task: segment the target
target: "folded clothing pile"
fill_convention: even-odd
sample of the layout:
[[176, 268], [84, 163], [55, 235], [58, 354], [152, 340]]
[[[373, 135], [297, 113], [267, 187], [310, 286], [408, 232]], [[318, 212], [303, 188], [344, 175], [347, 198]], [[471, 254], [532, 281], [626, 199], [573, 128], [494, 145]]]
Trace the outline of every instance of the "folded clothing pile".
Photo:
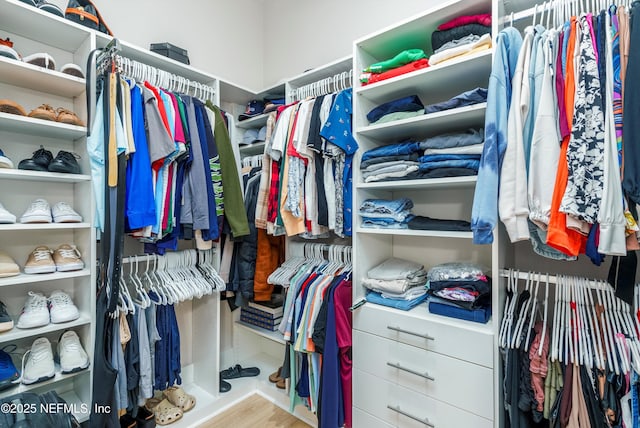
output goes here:
[[409, 49], [401, 52], [392, 58], [387, 60], [372, 64], [363, 70], [360, 79], [362, 86], [385, 80], [411, 72], [430, 66], [425, 53], [422, 49]]
[[435, 65], [450, 59], [465, 55], [469, 55], [484, 50], [490, 49], [491, 45], [491, 14], [480, 14], [478, 15], [472, 15], [460, 16], [442, 24], [432, 34], [431, 40], [434, 53], [429, 59], [430, 65]]
[[413, 208], [413, 202], [407, 198], [394, 199], [396, 200], [376, 199], [368, 199], [363, 202], [359, 209], [359, 214], [362, 219], [362, 227], [371, 228], [407, 229], [409, 221], [414, 217], [410, 210]]
[[429, 270], [428, 276], [429, 310], [433, 313], [460, 319], [484, 323], [488, 321], [491, 315], [491, 279], [487, 277], [482, 268], [474, 264], [468, 263], [445, 263], [434, 267]]
[[367, 272], [367, 277], [362, 279], [363, 286], [370, 290], [367, 294], [366, 301], [392, 307], [399, 309], [408, 310], [425, 300], [427, 297], [425, 286], [427, 279], [427, 273], [423, 265], [412, 261], [396, 258], [389, 258]]

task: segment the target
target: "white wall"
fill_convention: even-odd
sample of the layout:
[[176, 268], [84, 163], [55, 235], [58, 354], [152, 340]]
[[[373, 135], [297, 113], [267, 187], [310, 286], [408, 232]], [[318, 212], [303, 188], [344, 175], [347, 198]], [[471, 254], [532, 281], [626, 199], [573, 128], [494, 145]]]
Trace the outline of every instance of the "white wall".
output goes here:
[[265, 2], [264, 75], [264, 87], [280, 81], [283, 77], [290, 77], [345, 56], [352, 54], [352, 42], [361, 37], [431, 8], [445, 1], [404, 0], [400, 1], [378, 0], [269, 0]]
[[262, 12], [263, 0], [124, 0], [93, 0], [116, 37], [144, 48], [148, 49], [151, 42], [169, 42], [188, 50], [191, 65], [201, 70], [215, 75], [237, 84], [258, 89], [263, 87], [263, 58], [262, 41], [264, 32]]

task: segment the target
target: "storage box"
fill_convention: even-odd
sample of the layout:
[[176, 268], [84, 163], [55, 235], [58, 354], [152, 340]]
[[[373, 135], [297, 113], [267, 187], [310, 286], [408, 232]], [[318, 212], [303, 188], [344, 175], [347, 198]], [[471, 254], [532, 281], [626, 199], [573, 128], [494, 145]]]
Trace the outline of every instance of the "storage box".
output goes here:
[[162, 43], [153, 43], [149, 46], [151, 51], [175, 60], [183, 63], [189, 65], [190, 63], [187, 50], [181, 48], [166, 42]]

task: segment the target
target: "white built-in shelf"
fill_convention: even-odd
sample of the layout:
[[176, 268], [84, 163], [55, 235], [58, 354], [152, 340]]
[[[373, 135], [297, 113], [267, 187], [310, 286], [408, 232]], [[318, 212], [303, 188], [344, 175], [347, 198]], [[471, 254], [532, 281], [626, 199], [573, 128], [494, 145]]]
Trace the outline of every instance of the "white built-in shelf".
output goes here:
[[50, 387], [53, 383], [54, 384], [69, 380], [81, 375], [90, 373], [91, 372], [87, 369], [78, 372], [66, 374], [62, 374], [60, 369], [59, 364], [55, 364], [56, 368], [56, 372], [55, 376], [51, 379], [41, 382], [33, 384], [28, 385], [20, 384], [15, 387], [0, 392], [0, 397], [10, 396], [14, 394], [26, 392], [46, 387]]
[[477, 182], [477, 176], [462, 176], [460, 177], [454, 177], [427, 179], [409, 180], [402, 180], [386, 181], [366, 183], [358, 183], [355, 188], [362, 189], [391, 190], [418, 190], [439, 189], [467, 187], [473, 187]]
[[486, 87], [492, 64], [492, 48], [475, 54], [457, 57], [446, 61], [442, 63], [359, 88], [355, 90], [357, 96], [364, 97], [376, 104], [381, 104], [391, 100], [418, 93], [433, 94], [434, 99], [451, 92], [452, 82], [458, 82], [469, 90], [474, 85]]
[[264, 151], [265, 146], [265, 142], [260, 142], [258, 143], [254, 143], [250, 145], [240, 145], [239, 150], [241, 155], [244, 156], [249, 156], [253, 155], [262, 154]]
[[0, 130], [4, 131], [13, 132], [29, 135], [68, 140], [70, 144], [75, 140], [84, 137], [87, 131], [85, 127], [78, 126], [46, 120], [32, 118], [27, 116], [23, 116], [6, 113], [0, 113]]
[[85, 92], [85, 79], [79, 78], [65, 73], [26, 63], [5, 57], [0, 56], [0, 81], [4, 83], [42, 92], [72, 98], [80, 95]]
[[13, 33], [66, 51], [75, 51], [90, 38], [91, 30], [69, 20], [36, 8], [18, 0], [3, 0], [2, 9], [0, 16], [0, 27], [4, 32]]
[[29, 223], [25, 224], [19, 223], [14, 224], [0, 224], [0, 231], [36, 231], [59, 230], [87, 229], [91, 227], [91, 223]]
[[257, 116], [241, 121], [238, 120], [236, 123], [237, 128], [246, 129], [260, 128], [266, 124], [269, 116], [269, 114], [264, 114]]
[[[0, 344], [4, 343], [8, 343], [22, 339], [33, 337], [39, 337], [54, 332], [67, 330], [68, 329], [86, 325], [91, 323], [91, 315], [87, 313], [81, 313], [80, 317], [76, 320], [70, 322], [57, 324], [51, 323], [43, 327], [30, 329], [20, 329], [16, 327], [9, 331], [0, 334]], [[17, 324], [17, 319], [15, 321]]]
[[371, 125], [358, 128], [356, 131], [359, 135], [386, 141], [388, 140], [399, 141], [409, 137], [421, 137], [441, 134], [442, 133], [474, 127], [483, 127], [486, 109], [486, 103], [483, 103], [474, 105], [433, 113], [385, 123]]
[[59, 394], [62, 399], [69, 405], [72, 412], [80, 424], [88, 421], [90, 417], [91, 411], [91, 403], [87, 403], [86, 400], [81, 400], [78, 396], [74, 390], [70, 390]]
[[473, 239], [473, 232], [444, 231], [428, 230], [400, 229], [369, 228], [359, 227], [356, 233], [369, 234], [401, 236], [424, 237], [453, 238], [462, 239]]
[[275, 331], [271, 331], [249, 324], [242, 321], [236, 321], [236, 325], [250, 332], [273, 341], [281, 344], [285, 344], [284, 336], [281, 332], [277, 330]]
[[91, 180], [91, 175], [60, 173], [44, 172], [24, 170], [14, 169], [6, 169], [0, 168], [0, 180], [34, 181], [70, 183], [87, 182]]
[[90, 275], [90, 269], [82, 269], [82, 270], [67, 272], [59, 272], [43, 274], [25, 274], [23, 273], [12, 277], [0, 278], [0, 287], [16, 285], [31, 284], [74, 278], [85, 277]]
[[315, 68], [288, 79], [288, 83], [293, 89], [313, 83], [325, 78], [334, 76], [335, 75], [349, 70], [352, 68], [353, 60], [353, 56], [347, 56], [320, 67]]
[[[491, 335], [495, 334], [491, 318], [486, 324], [453, 318], [430, 313], [428, 309], [428, 303], [425, 302], [415, 307], [408, 311], [402, 311], [402, 313], [408, 317], [432, 322], [452, 326], [459, 328], [473, 331], [484, 334]], [[372, 303], [365, 303], [368, 305], [373, 305], [381, 310], [394, 314], [398, 313], [398, 309]]]

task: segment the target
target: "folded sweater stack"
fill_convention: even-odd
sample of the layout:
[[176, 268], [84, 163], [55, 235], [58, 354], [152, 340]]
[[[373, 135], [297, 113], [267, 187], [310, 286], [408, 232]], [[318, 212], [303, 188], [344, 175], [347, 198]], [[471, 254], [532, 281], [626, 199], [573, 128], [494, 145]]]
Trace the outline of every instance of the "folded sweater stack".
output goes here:
[[463, 55], [468, 55], [491, 48], [491, 14], [481, 14], [479, 15], [471, 15], [461, 16], [453, 19], [440, 25], [437, 30], [432, 33], [431, 41], [434, 52], [429, 59], [430, 65], [435, 65], [443, 62], [447, 60], [459, 57]]
[[407, 260], [396, 258], [389, 258], [367, 272], [367, 277], [362, 279], [362, 284], [370, 290], [367, 295], [366, 299], [370, 302], [407, 310], [413, 307], [426, 299], [426, 290], [424, 286], [427, 279], [427, 273], [423, 265]]

